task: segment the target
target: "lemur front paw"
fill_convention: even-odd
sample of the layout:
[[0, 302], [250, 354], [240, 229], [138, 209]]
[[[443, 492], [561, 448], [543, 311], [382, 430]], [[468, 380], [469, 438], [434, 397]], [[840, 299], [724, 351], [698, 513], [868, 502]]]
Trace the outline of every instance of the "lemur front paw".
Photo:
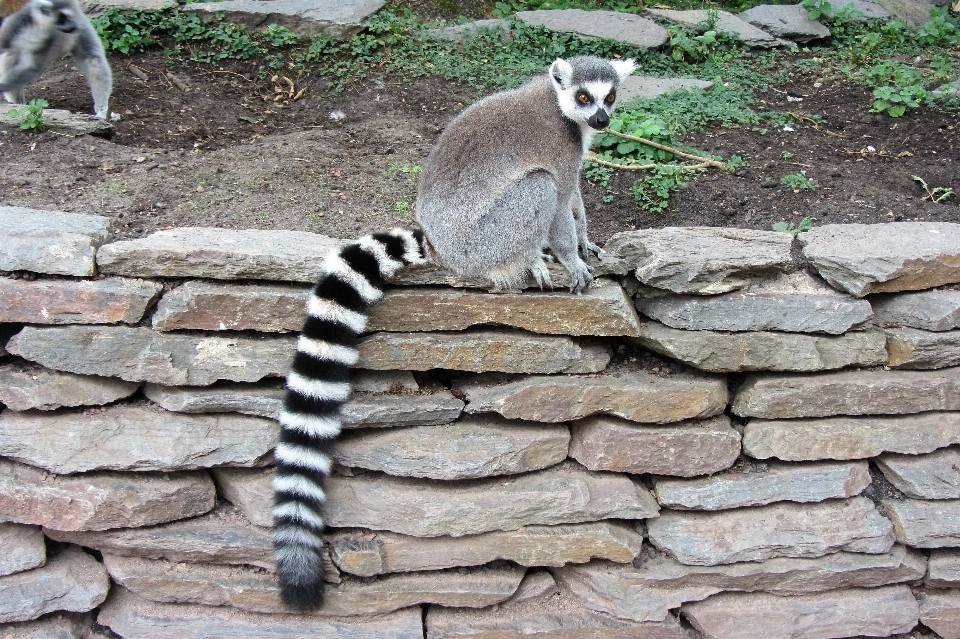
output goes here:
[[590, 269], [582, 260], [578, 260], [579, 263], [574, 266], [570, 271], [571, 278], [570, 291], [572, 293], [579, 294], [590, 286], [594, 279]]

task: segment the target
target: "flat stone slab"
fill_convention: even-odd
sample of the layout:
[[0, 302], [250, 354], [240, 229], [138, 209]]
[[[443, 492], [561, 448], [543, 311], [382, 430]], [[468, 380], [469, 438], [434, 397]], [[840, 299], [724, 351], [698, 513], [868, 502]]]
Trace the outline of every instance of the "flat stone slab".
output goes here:
[[252, 524], [266, 528], [272, 528], [273, 522], [272, 512], [275, 496], [273, 485], [275, 474], [275, 468], [257, 469], [230, 468], [229, 467], [210, 469], [221, 496], [239, 509]]
[[537, 335], [515, 330], [479, 330], [469, 332], [425, 333], [396, 333], [380, 332], [363, 338], [359, 344], [360, 359], [358, 366], [376, 370], [421, 370], [442, 369], [481, 372], [493, 371], [511, 373], [545, 374], [556, 373], [590, 373], [602, 371], [611, 359], [610, 345], [594, 342], [584, 342], [570, 337]]
[[682, 90], [691, 91], [712, 89], [714, 85], [712, 81], [689, 78], [662, 78], [647, 76], [629, 76], [618, 88], [617, 96], [619, 104], [623, 105], [636, 98], [652, 99], [664, 94]]
[[909, 588], [903, 584], [872, 589], [854, 588], [823, 593], [785, 597], [764, 593], [733, 593], [716, 595], [704, 601], [684, 605], [681, 612], [691, 624], [707, 636], [717, 639], [767, 639], [771, 637], [790, 637], [796, 639], [817, 639], [823, 637], [845, 637], [861, 635], [886, 637], [895, 633], [906, 633], [913, 629], [919, 617], [919, 607]]
[[0, 453], [15, 460], [61, 474], [100, 470], [173, 471], [194, 469], [220, 465], [249, 466], [262, 464], [265, 457], [270, 455], [279, 435], [279, 427], [274, 421], [255, 417], [229, 414], [205, 415], [190, 415], [137, 405], [114, 405], [95, 413], [46, 414], [5, 410], [0, 415]]
[[52, 371], [42, 367], [8, 364], [0, 366], [0, 401], [12, 410], [21, 411], [32, 409], [49, 410], [66, 407], [102, 405], [130, 396], [139, 389], [140, 384], [116, 379]]
[[461, 24], [455, 25], [439, 29], [431, 29], [422, 33], [443, 40], [449, 40], [462, 43], [472, 39], [486, 32], [491, 32], [499, 37], [502, 42], [506, 43], [510, 36], [510, 22], [504, 19], [483, 19]]
[[[112, 138], [116, 130], [113, 123], [87, 113], [74, 113], [67, 110], [44, 108], [43, 113], [43, 122], [45, 131], [71, 136], [90, 135], [105, 138]], [[20, 118], [9, 115], [10, 109], [17, 107], [5, 103], [0, 108], [0, 125], [11, 126], [19, 128], [21, 122]]]
[[923, 222], [894, 222], [874, 225], [853, 224], [820, 226], [799, 235], [804, 255], [812, 267], [834, 287], [859, 297], [872, 293], [920, 290], [960, 281], [960, 224]]
[[187, 281], [180, 286], [165, 293], [158, 304], [152, 318], [152, 328], [160, 331], [179, 330], [255, 330], [261, 332], [297, 332], [302, 329], [306, 315], [305, 311], [310, 295], [310, 287], [283, 285], [234, 284], [199, 281]]
[[792, 266], [790, 255], [792, 236], [783, 233], [714, 227], [684, 227], [677, 228], [649, 229], [617, 233], [608, 240], [604, 247], [605, 251], [626, 261], [640, 282], [648, 286], [680, 293], [703, 295], [713, 295], [743, 288], [759, 280], [767, 279]]
[[0, 459], [0, 487], [0, 518], [9, 521], [46, 526], [61, 530], [101, 530], [124, 527], [148, 526], [204, 514], [213, 508], [216, 500], [216, 490], [209, 476], [201, 472], [168, 473], [164, 474], [142, 473], [137, 474], [100, 472], [81, 475], [55, 476], [35, 468]]
[[333, 460], [342, 466], [380, 471], [392, 476], [417, 477], [444, 480], [468, 479], [528, 472], [555, 465], [566, 459], [571, 434], [566, 426], [510, 421], [494, 415], [482, 415], [471, 419], [444, 425], [355, 431], [346, 433], [338, 439], [333, 452]]
[[747, 561], [762, 561], [775, 557], [818, 557], [841, 550], [876, 554], [888, 552], [894, 543], [893, 525], [878, 512], [871, 501], [863, 496], [844, 501], [834, 500], [812, 504], [778, 503], [753, 508], [711, 512], [679, 511], [663, 510], [659, 517], [648, 522], [648, 538], [656, 547], [669, 553], [683, 564], [706, 566]]
[[95, 549], [106, 554], [169, 560], [175, 562], [250, 565], [273, 569], [274, 565], [272, 535], [270, 530], [251, 525], [234, 507], [227, 505], [218, 507], [206, 515], [155, 526], [99, 531], [66, 531], [44, 528], [44, 534], [51, 539]]
[[137, 323], [162, 290], [162, 284], [124, 278], [108, 278], [101, 280], [37, 280], [33, 281], [0, 277], [0, 322], [9, 322], [39, 324], [72, 324]]
[[839, 0], [834, 7], [834, 15], [848, 7], [854, 11], [848, 15], [848, 19], [852, 22], [868, 22], [872, 20], [884, 20], [892, 17], [890, 12], [883, 6], [883, 2], [874, 2], [870, 0]]
[[505, 378], [485, 374], [458, 384], [468, 403], [464, 410], [468, 413], [496, 412], [509, 419], [549, 422], [571, 421], [599, 413], [608, 414], [638, 422], [658, 424], [711, 417], [724, 411], [727, 400], [727, 388], [724, 378], [681, 374], [664, 377], [642, 371], [612, 372], [608, 375], [586, 376], [530, 376], [519, 378]]
[[864, 462], [846, 463], [823, 463], [799, 464], [770, 463], [761, 466], [749, 465], [707, 477], [693, 479], [653, 478], [655, 494], [661, 506], [677, 509], [706, 510], [721, 510], [769, 504], [773, 502], [788, 501], [806, 503], [835, 498], [847, 498], [860, 494], [871, 482], [868, 464]]
[[[716, 23], [713, 28], [716, 32], [728, 35], [750, 47], [768, 48], [784, 44], [781, 40], [763, 30], [756, 27], [737, 16], [725, 11], [716, 11]], [[677, 10], [651, 8], [645, 10], [645, 13], [683, 26], [689, 29], [702, 30], [706, 25], [710, 16], [707, 10], [703, 9], [685, 10], [681, 11]]]
[[0, 557], [0, 576], [8, 575], [43, 566], [46, 560], [44, 537], [39, 527], [22, 525], [15, 523], [0, 523], [0, 547], [4, 548], [4, 552]]
[[[396, 393], [373, 394], [355, 391], [342, 407], [342, 427], [347, 428], [407, 426], [445, 424], [452, 422], [460, 416], [464, 403], [446, 390], [425, 390], [422, 394]], [[192, 413], [212, 413], [235, 412], [274, 419], [282, 405], [285, 389], [281, 381], [257, 384], [223, 383], [208, 387], [170, 387], [154, 384], [146, 384], [143, 391], [147, 397], [169, 411]]]
[[590, 609], [637, 621], [662, 620], [683, 603], [700, 600], [724, 591], [763, 591], [785, 596], [792, 596], [852, 587], [876, 587], [894, 583], [914, 581], [922, 577], [926, 568], [924, 555], [916, 551], [897, 544], [889, 553], [874, 555], [861, 553], [839, 552], [816, 558], [773, 558], [760, 562], [747, 562], [705, 567], [684, 565], [672, 558], [659, 556], [643, 561], [636, 566], [594, 562], [581, 566], [568, 566], [554, 571], [561, 585], [577, 595]]
[[[373, 580], [347, 580], [337, 585], [325, 585], [323, 605], [313, 614], [330, 616], [380, 615], [404, 608], [427, 603], [453, 607], [479, 608], [499, 603], [513, 595], [526, 572], [522, 567], [510, 567], [389, 575]], [[292, 611], [282, 602], [276, 576], [258, 568], [176, 563], [166, 561], [104, 555], [104, 563], [113, 580], [137, 595], [154, 602], [199, 604], [209, 606], [228, 606], [240, 610], [259, 613], [288, 614]]]
[[941, 332], [932, 332], [910, 328], [885, 329], [888, 351], [890, 355], [889, 366], [905, 369], [936, 369], [960, 365], [960, 330]]
[[32, 620], [50, 612], [59, 611], [86, 612], [98, 606], [106, 598], [109, 587], [109, 579], [103, 566], [97, 560], [76, 547], [70, 547], [48, 560], [44, 566], [33, 570], [0, 577], [0, 623], [6, 623]]
[[391, 531], [414, 536], [462, 536], [497, 530], [515, 530], [530, 524], [550, 525], [587, 522], [610, 518], [643, 519], [656, 516], [658, 509], [654, 499], [644, 487], [624, 475], [609, 473], [597, 474], [587, 472], [575, 463], [567, 462], [546, 470], [523, 475], [455, 483], [413, 479], [390, 478], [369, 474], [349, 478], [333, 476], [328, 483], [327, 521], [331, 527], [357, 527]]
[[637, 48], [650, 49], [658, 48], [667, 42], [669, 35], [665, 29], [649, 19], [632, 14], [609, 11], [586, 11], [578, 9], [520, 11], [515, 14], [516, 18], [525, 22], [541, 26], [553, 31], [561, 31], [594, 38], [600, 38], [625, 42]]
[[87, 16], [98, 16], [103, 14], [114, 8], [150, 11], [159, 11], [165, 9], [177, 8], [179, 6], [176, 0], [81, 0], [81, 6]]
[[93, 623], [90, 613], [65, 613], [61, 612], [54, 615], [48, 615], [33, 621], [0, 625], [0, 632], [3, 632], [4, 639], [101, 639], [101, 637], [90, 633]]
[[753, 419], [746, 426], [743, 439], [743, 452], [752, 457], [762, 459], [774, 457], [787, 461], [802, 461], [826, 459], [865, 459], [889, 452], [918, 455], [960, 442], [960, 412], [938, 413], [931, 412], [917, 415], [868, 417], [839, 417], [816, 419], [773, 420]]
[[205, 386], [221, 380], [252, 382], [268, 377], [285, 377], [295, 350], [295, 337], [204, 336], [193, 334], [164, 334], [142, 327], [112, 326], [85, 326], [35, 327], [27, 326], [7, 342], [7, 351], [52, 369], [76, 373], [118, 378], [136, 382], [145, 381], [168, 385], [188, 385]]
[[960, 449], [953, 447], [940, 449], [924, 455], [884, 454], [875, 460], [878, 467], [893, 486], [910, 497], [929, 500], [948, 499], [960, 499]]
[[[296, 231], [238, 230], [198, 227], [184, 227], [154, 233], [144, 238], [120, 241], [104, 245], [97, 253], [97, 263], [102, 272], [133, 277], [203, 278], [224, 280], [253, 279], [312, 283], [318, 278], [323, 260], [331, 248], [341, 246], [344, 241], [317, 234]], [[278, 6], [277, 2], [263, 2], [263, 6]]]
[[321, 34], [345, 40], [365, 29], [368, 18], [385, 5], [384, 0], [284, 0], [276, 2], [265, 0], [227, 0], [223, 2], [194, 3], [184, 7], [184, 11], [194, 11], [211, 16], [225, 14], [230, 21], [258, 28], [276, 24], [307, 35]]
[[901, 326], [931, 331], [945, 331], [960, 328], [960, 290], [931, 290], [925, 291], [870, 296], [870, 302], [874, 312], [874, 320], [878, 325], [897, 324]]
[[837, 292], [802, 271], [762, 281], [735, 292], [708, 296], [682, 295], [637, 295], [636, 308], [647, 316], [676, 329], [726, 331], [785, 331], [795, 333], [818, 333], [841, 334], [869, 319], [872, 313], [870, 303]]
[[835, 415], [892, 415], [936, 411], [960, 411], [960, 366], [933, 371], [843, 371], [804, 375], [748, 375], [733, 401], [731, 408], [735, 415], [777, 419], [799, 417], [817, 417]]
[[614, 471], [635, 474], [654, 474], [687, 477], [714, 473], [731, 467], [740, 455], [740, 434], [730, 426], [730, 419], [723, 414], [703, 421], [692, 420], [666, 426], [645, 426], [612, 417], [590, 417], [572, 424], [569, 455], [590, 470]]
[[140, 639], [206, 639], [213, 637], [228, 639], [240, 639], [252, 637], [286, 637], [292, 639], [304, 639], [316, 637], [335, 637], [339, 639], [423, 639], [421, 612], [420, 607], [412, 607], [389, 614], [365, 618], [320, 616], [315, 615], [251, 613], [224, 606], [210, 606], [151, 602], [121, 587], [116, 587], [101, 609], [96, 621], [124, 637], [136, 637]]
[[955, 588], [960, 587], [960, 550], [954, 549], [932, 549], [930, 553], [927, 575], [924, 583], [931, 588]]
[[920, 622], [935, 632], [944, 639], [960, 639], [960, 591], [956, 590], [934, 591], [923, 592], [917, 597], [920, 610]]
[[435, 570], [454, 567], [481, 565], [497, 560], [509, 560], [524, 566], [560, 566], [570, 563], [584, 563], [594, 558], [604, 559], [620, 563], [630, 563], [641, 550], [642, 537], [634, 528], [618, 522], [601, 521], [553, 526], [529, 525], [513, 531], [498, 531], [455, 538], [447, 537], [418, 538], [381, 531], [370, 533], [362, 531], [336, 532], [326, 537], [331, 547], [333, 561], [342, 571], [361, 576], [412, 571]]
[[639, 337], [627, 338], [629, 342], [709, 372], [772, 371], [795, 372], [814, 372], [854, 366], [874, 366], [888, 363], [887, 338], [881, 331], [857, 331], [834, 337], [766, 331], [735, 333], [699, 330], [680, 330], [650, 320], [641, 324]]
[[106, 217], [71, 213], [43, 211], [19, 207], [0, 206], [0, 228], [5, 229], [4, 247], [0, 254], [0, 271], [16, 271], [23, 270], [38, 273], [87, 277], [97, 274], [95, 258], [98, 247], [111, 239], [110, 218]]
[[477, 291], [412, 287], [388, 290], [383, 300], [373, 307], [368, 327], [369, 331], [409, 332], [414, 331], [458, 331], [480, 324], [493, 324], [519, 328], [542, 334], [577, 336], [613, 336], [636, 335], [638, 322], [632, 303], [618, 283], [599, 278], [587, 291], [579, 295], [561, 292], [488, 293]]
[[892, 521], [897, 540], [901, 543], [917, 548], [935, 548], [960, 546], [960, 500], [941, 500], [933, 501], [909, 499], [900, 500], [890, 499], [882, 499], [883, 510]]
[[[831, 37], [830, 29], [817, 21], [809, 19], [807, 9], [800, 5], [796, 5], [759, 5], [738, 14], [738, 18], [774, 36], [788, 39], [803, 43], [816, 39]], [[841, 0], [837, 4], [843, 4]]]

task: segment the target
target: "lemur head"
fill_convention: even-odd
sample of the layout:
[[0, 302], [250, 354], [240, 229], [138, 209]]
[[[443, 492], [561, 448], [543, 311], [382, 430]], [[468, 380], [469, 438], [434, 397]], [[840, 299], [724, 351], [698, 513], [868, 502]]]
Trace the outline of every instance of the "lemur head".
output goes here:
[[632, 59], [608, 60], [591, 56], [578, 56], [568, 60], [556, 59], [548, 69], [556, 94], [559, 106], [564, 115], [578, 124], [585, 124], [596, 130], [601, 130], [609, 124], [609, 114], [614, 110], [617, 88], [637, 67]]
[[55, 28], [60, 31], [66, 33], [73, 33], [76, 29], [76, 25], [74, 11], [69, 0], [34, 0], [32, 7], [34, 18], [39, 22], [52, 23]]

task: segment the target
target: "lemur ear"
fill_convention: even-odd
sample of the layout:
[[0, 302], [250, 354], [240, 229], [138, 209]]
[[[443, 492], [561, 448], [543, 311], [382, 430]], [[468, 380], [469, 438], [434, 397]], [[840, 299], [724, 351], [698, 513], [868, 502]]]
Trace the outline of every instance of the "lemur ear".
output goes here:
[[628, 76], [630, 76], [637, 67], [636, 62], [632, 59], [614, 59], [609, 62], [619, 76], [621, 84]]
[[566, 61], [558, 57], [551, 65], [549, 69], [549, 73], [554, 82], [563, 89], [567, 89], [571, 86], [573, 70], [571, 65]]

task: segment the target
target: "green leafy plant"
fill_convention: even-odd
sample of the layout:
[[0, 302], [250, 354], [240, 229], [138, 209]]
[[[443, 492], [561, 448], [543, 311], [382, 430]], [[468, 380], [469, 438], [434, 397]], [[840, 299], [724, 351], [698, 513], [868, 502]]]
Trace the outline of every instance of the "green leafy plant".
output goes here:
[[921, 199], [928, 199], [933, 203], [941, 203], [950, 198], [956, 195], [952, 188], [946, 187], [936, 187], [932, 189], [929, 187], [925, 180], [915, 175], [911, 175], [911, 179], [919, 183], [927, 194]]
[[13, 108], [7, 111], [7, 115], [14, 118], [19, 119], [21, 130], [37, 132], [42, 132], [45, 127], [45, 123], [42, 110], [50, 105], [45, 99], [32, 99], [27, 105]]
[[272, 46], [277, 48], [294, 46], [300, 42], [302, 36], [281, 25], [275, 24], [270, 24], [263, 32], [263, 37], [266, 42]]
[[816, 189], [816, 185], [814, 181], [801, 173], [787, 175], [781, 178], [780, 183], [788, 188], [796, 190], [812, 190]]
[[396, 201], [394, 207], [395, 211], [404, 215], [410, 215], [412, 208], [410, 203], [406, 201]]
[[391, 172], [400, 172], [406, 174], [418, 175], [418, 174], [422, 173], [422, 167], [419, 165], [393, 164], [387, 169]]
[[874, 98], [870, 111], [874, 113], [885, 113], [891, 117], [902, 117], [908, 108], [914, 108], [930, 99], [930, 93], [920, 85], [911, 85], [903, 87], [883, 86], [874, 90], [872, 94]]
[[686, 186], [688, 179], [688, 172], [680, 167], [664, 165], [657, 165], [651, 172], [635, 182], [633, 186], [633, 195], [637, 206], [643, 210], [653, 213], [661, 213], [669, 207], [669, 200], [672, 193], [678, 189]]
[[809, 217], [805, 217], [796, 225], [792, 222], [780, 221], [772, 224], [772, 229], [777, 232], [787, 232], [792, 234], [795, 238], [800, 234], [798, 233], [809, 231], [813, 226], [813, 220]]

